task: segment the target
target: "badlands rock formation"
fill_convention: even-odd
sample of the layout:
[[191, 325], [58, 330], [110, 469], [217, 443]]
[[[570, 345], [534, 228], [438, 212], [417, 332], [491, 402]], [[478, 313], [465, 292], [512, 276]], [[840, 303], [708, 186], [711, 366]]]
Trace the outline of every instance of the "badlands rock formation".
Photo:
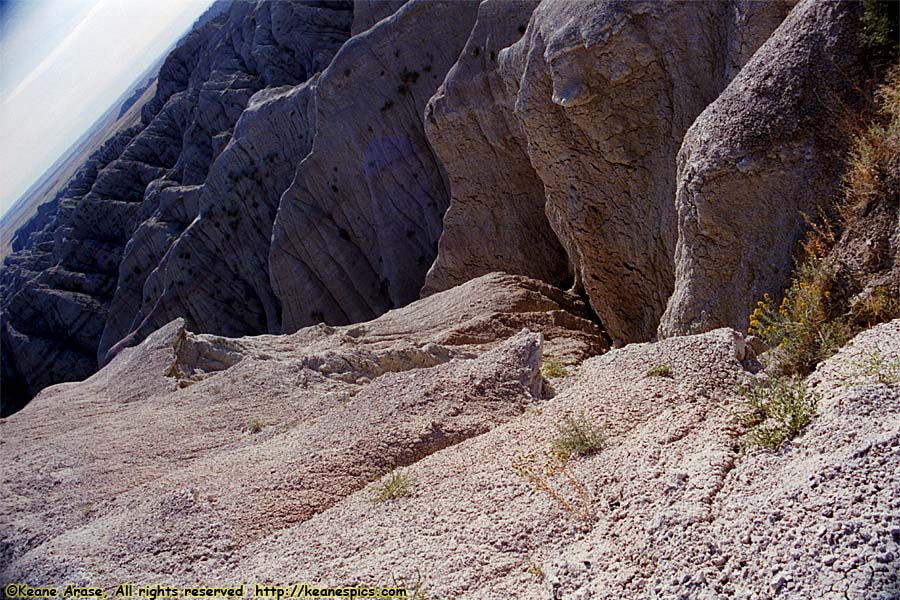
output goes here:
[[[49, 383], [81, 378], [93, 372], [108, 347], [129, 331], [145, 287], [150, 294], [158, 294], [151, 277], [167, 250], [197, 215], [200, 189], [213, 159], [225, 146], [250, 97], [260, 88], [300, 83], [325, 66], [348, 35], [352, 13], [349, 3], [237, 2], [210, 20], [186, 36], [161, 67], [155, 97], [142, 108], [143, 130], [124, 133], [93, 156], [57, 200], [58, 207], [21, 252], [5, 262], [2, 299], [3, 323], [3, 363], [6, 414]], [[109, 331], [101, 341], [112, 304], [113, 310]], [[257, 321], [241, 332], [259, 331]]]
[[[291, 332], [322, 321], [333, 325], [359, 322], [495, 270], [524, 275], [570, 290], [587, 300], [592, 318], [614, 345], [722, 327], [746, 328], [747, 312], [762, 293], [784, 290], [803, 221], [800, 211], [814, 212], [816, 203], [835, 194], [847, 141], [827, 122], [836, 107], [854, 111], [874, 82], [858, 43], [860, 7], [849, 2], [646, 2], [538, 0], [335, 2], [257, 0], [216, 7], [172, 52], [159, 73], [156, 96], [142, 107], [143, 125], [115, 140], [90, 160], [60, 196], [22, 230], [3, 269], [0, 332], [6, 415], [50, 383], [80, 379], [174, 319], [182, 317], [188, 330], [230, 336]], [[823, 97], [821, 78], [836, 82]]]
[[522, 37], [536, 2], [491, 1], [481, 2], [476, 24], [460, 57], [427, 107], [425, 123], [428, 137], [448, 175], [452, 192], [450, 206], [444, 218], [437, 259], [429, 271], [423, 293], [446, 289], [479, 275], [496, 270], [526, 275], [556, 284], [563, 284], [569, 277], [566, 254], [546, 219], [544, 188], [528, 159], [524, 130], [514, 114], [515, 95], [507, 88], [500, 74], [498, 55], [501, 50]]
[[[900, 238], [900, 71], [878, 117], [870, 111], [878, 76], [860, 36], [876, 5], [834, 1], [390, 0], [254, 0], [216, 5], [166, 58], [140, 125], [111, 139], [20, 232], [0, 274], [0, 355], [3, 417], [0, 422], [0, 580], [30, 583], [233, 585], [245, 584], [404, 585], [430, 598], [894, 599], [900, 593], [900, 318], [866, 330], [798, 383], [814, 410], [801, 432], [770, 451], [747, 446], [747, 388], [766, 389], [777, 373], [761, 339], [743, 335], [751, 307], [765, 291], [777, 296], [787, 285], [805, 218], [839, 194], [850, 140], [835, 115], [881, 118], [878, 156], [854, 163], [863, 180], [843, 209], [845, 226], [821, 266], [848, 327], [869, 327], [897, 309]], [[572, 419], [603, 433], [595, 452], [570, 455], [564, 472], [544, 469]], [[375, 502], [379, 487], [398, 476], [408, 484], [403, 494]]]
[[805, 228], [804, 214], [812, 219], [838, 199], [848, 140], [839, 120], [860, 112], [868, 75], [859, 41], [860, 30], [858, 6], [823, 2], [803, 2], [791, 14], [715, 102], [708, 107], [689, 130], [678, 158], [678, 246], [675, 259], [676, 286], [659, 331], [664, 335], [691, 333], [725, 325], [742, 325], [757, 300], [766, 292], [776, 294], [783, 289], [793, 263], [789, 258]]
[[428, 100], [458, 56], [472, 26], [478, 7], [476, 2], [436, 2], [427, 0], [408, 2], [397, 13], [347, 42], [316, 85], [316, 134], [312, 149], [298, 167], [293, 184], [283, 194], [272, 236], [269, 270], [273, 287], [282, 305], [282, 331], [289, 332], [316, 322], [345, 323], [366, 320], [416, 299], [429, 266], [433, 261], [448, 196], [441, 170], [425, 139], [422, 116]]
[[[737, 385], [758, 383], [760, 366], [742, 335], [727, 329], [650, 344], [637, 344], [583, 361], [568, 378], [555, 379], [552, 399], [538, 372], [543, 350], [576, 361], [598, 349], [597, 328], [578, 315], [578, 301], [535, 281], [493, 274], [388, 313], [375, 321], [344, 327], [314, 326], [290, 335], [230, 339], [186, 333], [181, 320], [167, 325], [84, 382], [52, 386], [18, 414], [0, 423], [4, 481], [0, 488], [4, 581], [76, 581], [109, 587], [121, 581], [175, 584], [308, 581], [322, 584], [422, 582], [429, 597], [893, 598], [900, 592], [900, 478], [900, 391], [895, 374], [866, 369], [872, 356], [900, 365], [900, 320], [871, 329], [818, 369], [807, 384], [819, 397], [818, 414], [805, 433], [777, 452], [739, 451], [734, 412], [743, 408]], [[516, 457], [548, 451], [558, 423], [567, 415], [582, 415], [604, 428], [608, 443], [599, 453], [573, 461], [572, 473], [587, 489], [592, 517], [581, 521], [513, 472]], [[398, 466], [411, 482], [408, 495], [373, 505], [373, 481]], [[669, 364], [672, 376], [649, 376], [648, 368]], [[575, 499], [562, 480], [553, 480], [566, 498]]]
[[[547, 218], [566, 248], [578, 285], [582, 287], [611, 337], [625, 342], [652, 338], [673, 285], [672, 256], [676, 240], [675, 213], [672, 198], [675, 187], [674, 159], [689, 124], [724, 88], [733, 64], [764, 39], [757, 27], [777, 24], [777, 18], [761, 19], [755, 30], [743, 32], [733, 22], [744, 4], [632, 2], [573, 3], [562, 0], [541, 2], [524, 38], [500, 55], [501, 69], [516, 92], [515, 110], [527, 135], [530, 162], [545, 186]], [[782, 3], [771, 3], [763, 10], [776, 15], [785, 10]]]

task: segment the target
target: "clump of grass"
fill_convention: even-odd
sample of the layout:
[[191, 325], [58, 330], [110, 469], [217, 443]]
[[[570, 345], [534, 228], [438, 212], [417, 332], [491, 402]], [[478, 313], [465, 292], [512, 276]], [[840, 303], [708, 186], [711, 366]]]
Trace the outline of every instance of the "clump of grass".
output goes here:
[[[554, 452], [548, 457], [542, 467], [535, 453], [517, 457], [513, 462], [512, 467], [515, 474], [529, 482], [536, 490], [545, 494], [558, 504], [567, 512], [583, 520], [588, 520], [594, 517], [593, 503], [585, 487], [577, 478], [569, 466], [569, 457]], [[553, 482], [561, 477], [566, 481], [575, 495], [575, 499], [570, 501], [564, 493], [562, 487]]]
[[866, 125], [857, 127], [854, 132], [846, 174], [843, 183], [845, 202], [837, 208], [843, 221], [853, 221], [861, 213], [865, 213], [873, 202], [890, 195], [893, 178], [888, 176], [896, 169], [896, 160], [900, 151], [900, 65], [896, 65], [888, 72], [883, 85], [879, 87], [876, 96], [878, 107], [877, 113]]
[[817, 396], [807, 390], [802, 378], [791, 376], [775, 377], [769, 384], [741, 389], [739, 393], [743, 396], [746, 406], [745, 411], [738, 415], [738, 422], [748, 430], [741, 439], [742, 448], [758, 447], [766, 449], [774, 449], [798, 435], [809, 423], [815, 415], [818, 402]]
[[890, 386], [900, 383], [900, 357], [891, 361], [885, 358], [881, 353], [875, 352], [871, 352], [865, 356], [863, 360], [854, 363], [858, 376], [874, 379], [878, 383]]
[[567, 376], [569, 373], [565, 366], [559, 358], [551, 355], [544, 356], [541, 368], [541, 373], [544, 378], [558, 378]]
[[558, 434], [551, 444], [554, 455], [567, 459], [575, 455], [588, 455], [598, 451], [604, 447], [606, 440], [604, 433], [583, 413], [575, 416], [567, 416], [557, 427]]
[[374, 486], [374, 495], [371, 499], [372, 504], [379, 504], [384, 502], [402, 497], [408, 494], [412, 481], [408, 476], [399, 470], [395, 470], [386, 476], [384, 480]]
[[900, 318], [900, 289], [892, 290], [885, 286], [877, 286], [873, 291], [854, 304], [851, 310], [852, 319], [856, 323], [865, 328], [871, 327], [877, 324]]
[[81, 516], [86, 518], [92, 515], [95, 511], [94, 505], [90, 502], [82, 502], [76, 505], [76, 506]]
[[646, 374], [649, 377], [671, 377], [673, 373], [671, 366], [667, 364], [659, 364], [651, 366], [647, 371]]
[[262, 428], [262, 424], [258, 419], [254, 419], [248, 424], [247, 428], [250, 433], [255, 434], [260, 432]]
[[536, 577], [538, 580], [543, 581], [545, 578], [545, 574], [542, 567], [539, 563], [534, 562], [531, 557], [528, 557], [526, 563], [526, 567], [525, 569], [526, 573], [530, 574]]

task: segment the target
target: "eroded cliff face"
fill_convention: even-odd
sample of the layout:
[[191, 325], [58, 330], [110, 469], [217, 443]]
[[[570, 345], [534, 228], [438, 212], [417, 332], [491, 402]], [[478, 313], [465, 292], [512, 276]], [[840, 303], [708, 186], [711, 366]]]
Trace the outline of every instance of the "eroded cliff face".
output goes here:
[[[675, 158], [685, 132], [699, 113], [719, 94], [734, 73], [786, 14], [789, 7], [784, 3], [576, 2], [544, 0], [536, 9], [522, 38], [504, 50], [492, 44], [507, 40], [494, 34], [484, 48], [487, 76], [471, 67], [479, 51], [478, 31], [514, 26], [508, 8], [499, 16], [485, 4], [467, 54], [463, 54], [435, 100], [430, 134], [450, 173], [454, 198], [446, 218], [440, 254], [426, 285], [426, 291], [456, 284], [466, 272], [484, 268], [526, 273], [553, 281], [563, 275], [555, 240], [548, 239], [547, 222], [563, 245], [577, 288], [583, 289], [611, 338], [624, 343], [652, 338], [674, 284], [673, 261], [677, 230], [673, 199], [676, 182]], [[494, 155], [478, 149], [477, 144], [494, 149]], [[498, 157], [503, 168], [493, 167]]]
[[778, 294], [784, 287], [793, 265], [789, 258], [807, 227], [806, 221], [839, 201], [849, 138], [840, 119], [863, 110], [870, 75], [860, 45], [859, 5], [854, 3], [806, 2], [799, 5], [726, 89], [691, 126], [678, 157], [678, 186], [675, 203], [678, 213], [678, 246], [675, 257], [677, 283], [659, 330], [665, 336], [697, 332], [724, 325], [745, 327], [749, 312], [764, 293]]
[[[39, 216], [28, 227], [41, 230], [20, 246], [21, 252], [7, 260], [4, 268], [3, 306], [4, 366], [4, 385], [22, 392], [14, 398], [4, 393], [4, 412], [51, 383], [82, 378], [95, 370], [110, 346], [131, 332], [133, 323], [139, 324], [145, 305], [159, 302], [164, 290], [158, 270], [173, 243], [198, 216], [212, 162], [222, 152], [251, 97], [259, 90], [301, 83], [325, 67], [349, 34], [353, 8], [350, 2], [235, 2], [186, 36], [161, 67], [156, 94], [142, 109], [142, 127], [121, 134], [97, 152], [55, 201], [57, 208]], [[232, 282], [244, 294], [249, 324], [228, 324], [225, 302], [215, 307], [203, 306], [206, 315], [219, 315], [220, 329], [236, 334], [267, 330], [252, 307], [254, 297]], [[214, 186], [205, 195], [218, 194], [213, 203], [219, 211], [230, 210], [224, 185]], [[210, 263], [197, 262], [192, 265], [194, 272], [209, 271]], [[240, 173], [245, 186], [249, 171]], [[268, 222], [275, 217], [270, 204]]]
[[423, 128], [423, 114], [426, 103], [456, 59], [475, 20], [478, 2], [412, 1], [404, 5], [397, 13], [346, 43], [317, 84], [315, 109], [316, 135], [312, 149], [298, 167], [293, 183], [281, 198], [268, 263], [272, 284], [283, 307], [282, 330], [286, 333], [315, 322], [346, 323], [368, 319], [417, 299], [426, 272], [434, 259], [449, 195], [439, 164], [430, 149]]
[[[814, 197], [837, 185], [842, 150], [822, 125], [829, 103], [815, 98], [816, 82], [825, 72], [846, 73], [835, 91], [837, 102], [850, 102], [869, 77], [855, 45], [860, 11], [855, 4], [802, 2], [572, 2], [563, 0], [331, 2], [235, 2], [187, 35], [160, 69], [156, 96], [142, 108], [143, 125], [110, 141], [20, 234], [2, 272], [2, 347], [5, 396], [23, 401], [48, 384], [82, 377], [177, 317], [191, 330], [230, 336], [290, 332], [315, 323], [343, 324], [361, 321], [490, 272], [503, 271], [535, 278], [582, 294], [610, 341], [621, 344], [729, 325], [742, 328], [756, 292], [783, 289], [802, 222], [799, 211], [815, 207]], [[747, 214], [772, 209], [776, 223], [742, 228]]]
[[490, 0], [481, 3], [476, 24], [458, 60], [426, 108], [425, 128], [430, 142], [446, 171], [451, 187], [450, 207], [444, 217], [438, 255], [427, 276], [423, 294], [447, 289], [482, 274], [498, 270], [530, 276], [556, 284], [566, 285], [570, 277], [566, 253], [546, 218], [544, 186], [529, 160], [525, 131], [514, 113], [516, 86], [507, 86], [500, 71], [499, 53], [506, 47], [522, 38], [537, 1], [508, 2]]

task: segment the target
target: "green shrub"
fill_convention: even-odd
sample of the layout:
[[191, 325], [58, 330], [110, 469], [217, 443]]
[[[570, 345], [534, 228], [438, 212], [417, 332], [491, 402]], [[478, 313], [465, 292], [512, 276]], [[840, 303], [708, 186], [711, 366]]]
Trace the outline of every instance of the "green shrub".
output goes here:
[[780, 447], [783, 443], [799, 434], [815, 415], [818, 402], [817, 396], [807, 390], [802, 378], [791, 376], [775, 377], [768, 385], [740, 389], [745, 402], [745, 410], [738, 415], [738, 422], [748, 430], [741, 439], [742, 448], [756, 447], [771, 449]]
[[262, 423], [257, 419], [253, 419], [248, 425], [248, 431], [253, 434], [261, 432], [262, 427]]
[[536, 577], [538, 580], [543, 581], [545, 578], [545, 574], [541, 564], [533, 561], [529, 555], [526, 564], [526, 573], [530, 574]]
[[649, 368], [645, 374], [649, 377], [671, 377], [673, 373], [671, 366], [667, 364], [657, 364]]
[[546, 355], [543, 359], [541, 369], [541, 373], [545, 379], [564, 377], [568, 375], [568, 371], [560, 359], [551, 355]]
[[860, 41], [863, 47], [867, 49], [870, 56], [876, 64], [881, 65], [895, 61], [900, 55], [900, 27], [898, 23], [900, 19], [900, 4], [895, 0], [861, 0], [863, 10], [860, 19], [861, 28]]
[[407, 495], [412, 482], [408, 476], [399, 470], [395, 470], [386, 476], [383, 481], [375, 485], [373, 489], [375, 493], [371, 500], [372, 504], [378, 504]]
[[575, 455], [588, 455], [601, 450], [607, 441], [601, 429], [597, 427], [583, 414], [575, 416], [567, 416], [562, 423], [557, 425], [558, 435], [552, 442], [552, 449], [554, 454], [565, 459]]
[[791, 283], [778, 305], [767, 292], [751, 314], [749, 331], [764, 339], [773, 349], [767, 362], [784, 374], [808, 374], [821, 361], [831, 356], [855, 334], [876, 324], [900, 317], [900, 302], [896, 285], [878, 287], [851, 306], [851, 297], [861, 290], [854, 273], [842, 273], [838, 261], [829, 257], [841, 230], [861, 231], [873, 210], [896, 194], [896, 165], [900, 157], [900, 66], [893, 66], [877, 92], [878, 112], [863, 125], [856, 128], [843, 181], [843, 201], [832, 207], [837, 214], [836, 221], [827, 217], [825, 208], [820, 211], [818, 224], [807, 221], [810, 227], [801, 248]]
[[785, 292], [781, 302], [778, 306], [767, 292], [751, 314], [749, 331], [766, 341], [773, 350], [770, 361], [783, 374], [809, 374], [818, 363], [832, 355], [849, 340], [853, 333], [841, 302], [832, 301], [832, 291], [835, 285], [834, 278], [825, 260], [836, 239], [835, 226], [823, 214], [821, 224], [812, 225], [802, 246], [802, 257], [797, 266], [790, 286]]

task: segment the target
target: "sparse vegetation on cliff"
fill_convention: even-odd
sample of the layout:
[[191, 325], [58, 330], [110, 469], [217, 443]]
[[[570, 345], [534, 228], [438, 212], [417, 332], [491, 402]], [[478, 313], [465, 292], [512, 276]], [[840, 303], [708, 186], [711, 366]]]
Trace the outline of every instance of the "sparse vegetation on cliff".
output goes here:
[[842, 246], [861, 245], [850, 235], [854, 231], [865, 230], [873, 212], [881, 208], [891, 209], [897, 202], [897, 171], [900, 166], [900, 67], [894, 66], [878, 92], [878, 114], [855, 133], [844, 180], [843, 199], [833, 210], [837, 217], [829, 217], [823, 212], [818, 223], [812, 223], [801, 248], [794, 276], [779, 304], [767, 293], [751, 314], [749, 331], [761, 337], [774, 348], [768, 361], [779, 371], [788, 374], [808, 374], [821, 361], [831, 356], [855, 334], [874, 325], [900, 317], [900, 290], [895, 277], [883, 284], [868, 285], [866, 272], [882, 269], [888, 258], [888, 250], [866, 239], [861, 264], [850, 268], [840, 252], [847, 253]]
[[586, 456], [602, 449], [606, 442], [605, 436], [600, 428], [595, 425], [586, 415], [580, 414], [576, 416], [567, 416], [562, 423], [557, 425], [558, 436], [553, 440], [552, 447], [554, 455], [567, 459], [576, 455]]
[[544, 357], [541, 368], [541, 374], [546, 378], [558, 378], [567, 376], [569, 373], [565, 366], [559, 358], [549, 355]]
[[397, 470], [387, 475], [385, 479], [373, 487], [374, 493], [371, 499], [372, 504], [380, 504], [390, 500], [406, 496], [412, 483], [411, 478], [401, 471]]
[[673, 372], [671, 366], [667, 364], [657, 364], [649, 368], [646, 373], [648, 377], [671, 377]]

